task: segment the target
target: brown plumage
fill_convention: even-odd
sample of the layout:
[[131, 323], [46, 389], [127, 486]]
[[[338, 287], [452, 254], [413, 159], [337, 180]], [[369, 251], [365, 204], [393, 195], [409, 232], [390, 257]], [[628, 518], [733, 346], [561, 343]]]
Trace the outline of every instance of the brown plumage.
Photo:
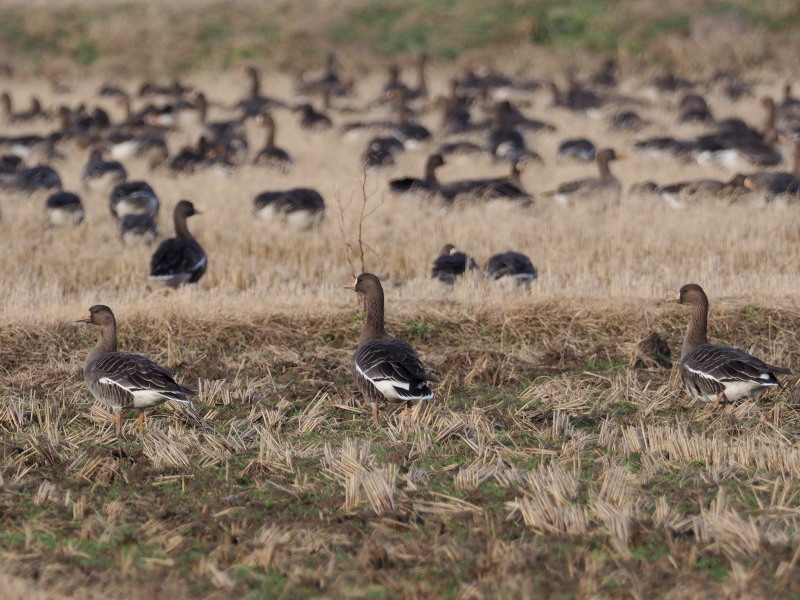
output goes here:
[[409, 418], [413, 404], [422, 400], [431, 400], [434, 396], [426, 382], [438, 383], [439, 379], [427, 372], [412, 346], [408, 342], [388, 335], [384, 326], [384, 295], [380, 281], [374, 274], [364, 273], [358, 276], [354, 284], [346, 287], [354, 290], [364, 297], [366, 305], [366, 315], [359, 343], [351, 363], [353, 378], [359, 390], [371, 405], [374, 422], [378, 423], [378, 406], [380, 402], [405, 402]]
[[705, 401], [718, 403], [725, 400], [733, 401], [748, 397], [756, 400], [769, 387], [776, 387], [780, 385], [775, 373], [790, 374], [790, 369], [768, 364], [742, 350], [728, 346], [709, 344], [707, 336], [707, 319], [709, 304], [706, 294], [698, 284], [688, 284], [681, 287], [678, 302], [691, 308], [689, 323], [682, 348], [680, 364], [680, 376], [687, 390], [693, 396]]
[[89, 308], [89, 314], [78, 321], [98, 326], [100, 330], [98, 343], [89, 353], [84, 365], [84, 379], [89, 390], [95, 398], [112, 410], [114, 415], [116, 436], [119, 437], [121, 432], [121, 413], [122, 409], [135, 408], [139, 410], [138, 420], [141, 433], [144, 426], [144, 409], [164, 403], [168, 398], [184, 404], [192, 403], [186, 395], [194, 392], [177, 383], [170, 372], [143, 356], [117, 350], [117, 330], [115, 317], [108, 306], [96, 305]]

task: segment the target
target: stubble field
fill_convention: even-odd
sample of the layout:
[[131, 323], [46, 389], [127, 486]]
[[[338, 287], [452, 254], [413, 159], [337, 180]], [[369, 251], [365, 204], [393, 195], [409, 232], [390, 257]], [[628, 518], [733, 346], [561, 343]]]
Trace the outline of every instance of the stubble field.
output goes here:
[[[294, 154], [295, 166], [286, 176], [252, 165], [180, 175], [149, 169], [147, 160], [125, 162], [132, 179], [147, 178], [161, 198], [161, 237], [172, 235], [171, 208], [185, 197], [204, 211], [188, 224], [209, 255], [209, 271], [196, 287], [164, 295], [149, 288], [146, 271], [153, 248], [121, 246], [103, 194], [81, 190], [80, 172], [89, 151], [67, 143], [57, 167], [68, 189], [82, 193], [87, 220], [74, 230], [48, 228], [43, 217], [44, 196], [5, 194], [0, 198], [0, 397], [0, 585], [11, 597], [142, 598], [626, 598], [799, 597], [800, 454], [796, 378], [763, 400], [710, 409], [689, 399], [665, 356], [641, 350], [640, 342], [658, 335], [676, 363], [687, 317], [681, 307], [663, 304], [686, 282], [701, 283], [711, 297], [711, 340], [739, 346], [774, 364], [800, 369], [797, 304], [800, 225], [796, 207], [703, 199], [679, 209], [625, 192], [618, 207], [557, 207], [541, 194], [572, 178], [594, 174], [594, 165], [558, 164], [554, 155], [561, 139], [582, 135], [629, 155], [611, 167], [624, 186], [650, 179], [663, 183], [703, 176], [730, 178], [728, 169], [647, 158], [632, 151], [635, 136], [608, 131], [606, 113], [587, 117], [552, 107], [546, 90], [527, 96], [526, 114], [552, 122], [559, 130], [527, 137], [546, 163], [527, 166], [521, 182], [536, 198], [534, 206], [470, 205], [443, 212], [438, 202], [390, 196], [388, 178], [420, 174], [433, 144], [400, 154], [394, 171], [364, 174], [357, 161], [368, 135], [342, 136], [345, 105], [366, 106], [380, 93], [384, 75], [378, 70], [359, 82], [355, 98], [335, 100], [333, 131], [312, 133], [297, 128], [296, 114], [276, 110], [277, 143]], [[387, 288], [387, 330], [410, 341], [441, 380], [434, 401], [417, 406], [412, 423], [391, 410], [377, 429], [350, 380], [349, 361], [361, 328], [361, 303], [343, 287], [362, 269], [378, 273]], [[110, 305], [118, 316], [121, 349], [142, 353], [175, 371], [181, 382], [199, 390], [193, 412], [166, 406], [151, 411], [143, 436], [129, 420], [117, 442], [109, 413], [89, 396], [80, 372], [96, 332], [73, 322], [96, 302]], [[450, 288], [428, 278], [431, 261], [443, 243], [451, 241], [483, 263], [492, 253], [514, 248], [529, 255], [540, 272], [530, 294], [472, 277]], [[255, 192], [299, 186], [318, 188], [328, 204], [321, 227], [303, 233], [254, 220], [251, 208]], [[650, 99], [642, 114], [654, 122], [641, 135], [697, 135], [702, 127], [675, 124], [675, 96], [653, 96], [644, 77], [628, 77], [619, 91]], [[37, 78], [13, 80], [14, 98], [39, 94], [48, 106], [91, 99], [119, 120], [121, 107], [94, 97], [101, 79], [70, 80], [70, 91], [59, 95]], [[756, 75], [756, 95], [734, 103], [710, 87], [715, 114], [761, 124], [760, 95], [779, 97], [785, 76], [766, 71]], [[213, 118], [229, 117], [226, 107], [246, 93], [245, 79], [229, 71], [186, 77], [214, 101]], [[438, 172], [441, 180], [505, 174], [508, 167], [481, 158], [449, 163]], [[263, 86], [273, 96], [292, 99], [292, 79], [280, 73], [266, 73]], [[194, 112], [187, 112], [168, 141], [173, 152], [194, 137]], [[445, 93], [453, 67], [434, 63], [430, 76], [432, 92]], [[523, 56], [497, 66], [522, 72], [532, 67]], [[250, 148], [261, 146], [263, 132], [248, 122]], [[5, 126], [4, 135], [30, 133], [31, 127]], [[432, 110], [419, 118], [433, 128], [439, 116]]]

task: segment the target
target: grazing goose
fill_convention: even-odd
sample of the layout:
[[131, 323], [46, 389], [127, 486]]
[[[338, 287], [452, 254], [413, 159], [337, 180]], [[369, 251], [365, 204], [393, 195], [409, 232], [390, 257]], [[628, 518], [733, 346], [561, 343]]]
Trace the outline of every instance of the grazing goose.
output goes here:
[[171, 288], [176, 288], [183, 284], [190, 283], [196, 283], [203, 275], [207, 268], [207, 254], [189, 231], [186, 222], [188, 217], [201, 213], [189, 200], [181, 200], [175, 207], [173, 215], [176, 237], [164, 240], [159, 246], [151, 258], [149, 278]]
[[485, 270], [486, 276], [494, 280], [505, 278], [515, 280], [519, 285], [523, 285], [526, 289], [530, 289], [531, 283], [538, 278], [537, 270], [528, 257], [521, 253], [513, 251], [502, 252], [489, 257]]
[[53, 194], [47, 198], [45, 205], [45, 212], [51, 226], [71, 226], [80, 224], [84, 218], [84, 209], [80, 197], [76, 194], [69, 192], [61, 191]]
[[598, 152], [596, 157], [599, 173], [599, 178], [592, 177], [571, 181], [563, 184], [554, 191], [545, 194], [554, 197], [559, 204], [565, 206], [578, 199], [584, 198], [591, 199], [599, 198], [616, 202], [619, 198], [621, 191], [620, 181], [610, 172], [609, 163], [614, 160], [623, 159], [624, 155], [618, 155], [613, 149], [607, 148]]
[[257, 117], [256, 122], [264, 126], [266, 133], [266, 140], [265, 145], [253, 160], [253, 164], [262, 164], [276, 169], [284, 173], [288, 172], [293, 163], [291, 156], [283, 149], [275, 145], [275, 123], [273, 118], [269, 112], [261, 112]]
[[99, 326], [100, 332], [98, 343], [89, 353], [84, 365], [84, 379], [89, 390], [95, 398], [112, 410], [114, 416], [116, 437], [121, 436], [121, 413], [123, 409], [135, 408], [139, 410], [138, 419], [140, 434], [144, 427], [144, 409], [164, 403], [169, 398], [183, 404], [192, 404], [187, 394], [193, 394], [193, 391], [177, 383], [170, 372], [143, 356], [117, 350], [117, 328], [115, 318], [110, 308], [103, 305], [94, 305], [89, 310], [89, 315], [77, 321]]
[[307, 188], [297, 188], [284, 191], [266, 191], [259, 194], [254, 198], [254, 209], [258, 218], [265, 221], [279, 221], [301, 229], [308, 229], [320, 223], [324, 217], [325, 204], [322, 196], [316, 190]]
[[86, 189], [95, 190], [105, 190], [127, 180], [127, 172], [123, 165], [117, 161], [106, 161], [103, 157], [103, 151], [100, 149], [94, 149], [91, 153], [89, 159], [82, 172], [81, 177], [83, 183]]
[[448, 243], [443, 246], [438, 256], [434, 261], [431, 273], [432, 278], [453, 285], [457, 278], [462, 275], [468, 270], [475, 270], [479, 267], [473, 257], [468, 257], [465, 253], [460, 251], [454, 246]]
[[389, 181], [390, 190], [395, 194], [433, 195], [438, 191], [439, 185], [435, 173], [436, 169], [444, 165], [444, 160], [440, 154], [432, 154], [426, 161], [424, 178], [420, 179], [412, 177], [405, 177], [397, 179], [393, 179]]
[[412, 405], [421, 400], [431, 400], [434, 396], [426, 382], [438, 383], [439, 379], [427, 372], [412, 346], [408, 342], [388, 335], [384, 326], [384, 293], [379, 279], [371, 273], [363, 273], [356, 278], [355, 283], [346, 287], [354, 290], [365, 298], [366, 313], [361, 336], [351, 363], [352, 372], [356, 385], [371, 406], [374, 423], [378, 424], [378, 402], [405, 402], [409, 419]]
[[140, 241], [148, 245], [153, 243], [158, 235], [158, 231], [156, 223], [152, 216], [148, 214], [127, 214], [118, 220], [118, 234], [125, 245], [133, 245]]
[[688, 392], [693, 396], [707, 402], [735, 401], [747, 397], [756, 399], [769, 387], [775, 387], [780, 385], [775, 373], [790, 374], [790, 369], [769, 365], [742, 350], [728, 346], [709, 344], [707, 334], [708, 299], [701, 287], [695, 283], [682, 286], [677, 302], [689, 306], [691, 310], [688, 326], [682, 348], [680, 364], [680, 376]]
[[147, 215], [154, 219], [158, 216], [160, 202], [152, 187], [146, 181], [128, 181], [118, 184], [112, 191], [109, 198], [109, 206], [111, 215], [120, 220], [127, 215]]

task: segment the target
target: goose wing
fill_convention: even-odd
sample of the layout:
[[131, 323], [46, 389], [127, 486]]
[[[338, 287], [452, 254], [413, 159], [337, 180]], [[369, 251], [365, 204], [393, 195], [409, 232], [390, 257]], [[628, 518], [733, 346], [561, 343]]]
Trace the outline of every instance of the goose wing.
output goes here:
[[193, 239], [175, 238], [169, 238], [161, 243], [151, 259], [150, 277], [154, 278], [171, 276], [181, 273], [191, 273], [204, 272], [207, 264], [206, 254], [197, 242]]
[[709, 382], [715, 382], [723, 386], [727, 383], [746, 382], [766, 386], [775, 386], [780, 385], [774, 373], [791, 373], [789, 369], [768, 364], [742, 350], [736, 348], [725, 346], [707, 344], [699, 346], [686, 356], [682, 362], [682, 367], [702, 380], [708, 381], [708, 386], [718, 393], [721, 389]]
[[190, 401], [186, 394], [193, 393], [188, 389], [178, 384], [170, 372], [143, 356], [135, 354], [115, 352], [103, 355], [90, 365], [87, 375], [93, 393], [105, 400], [109, 405], [123, 408], [135, 406], [156, 404], [169, 399], [188, 404]]
[[439, 382], [437, 378], [428, 373], [411, 345], [404, 341], [394, 338], [383, 338], [362, 343], [357, 349], [353, 363], [357, 374], [367, 380], [387, 398], [399, 400], [420, 400], [433, 398], [433, 392], [426, 386], [426, 381]]

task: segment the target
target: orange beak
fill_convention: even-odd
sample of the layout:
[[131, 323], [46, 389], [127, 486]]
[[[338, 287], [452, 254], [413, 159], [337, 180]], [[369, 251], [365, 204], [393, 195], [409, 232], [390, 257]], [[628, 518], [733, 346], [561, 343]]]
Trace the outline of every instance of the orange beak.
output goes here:
[[90, 323], [91, 321], [91, 316], [92, 315], [88, 314], [87, 315], [75, 321], [77, 323]]

